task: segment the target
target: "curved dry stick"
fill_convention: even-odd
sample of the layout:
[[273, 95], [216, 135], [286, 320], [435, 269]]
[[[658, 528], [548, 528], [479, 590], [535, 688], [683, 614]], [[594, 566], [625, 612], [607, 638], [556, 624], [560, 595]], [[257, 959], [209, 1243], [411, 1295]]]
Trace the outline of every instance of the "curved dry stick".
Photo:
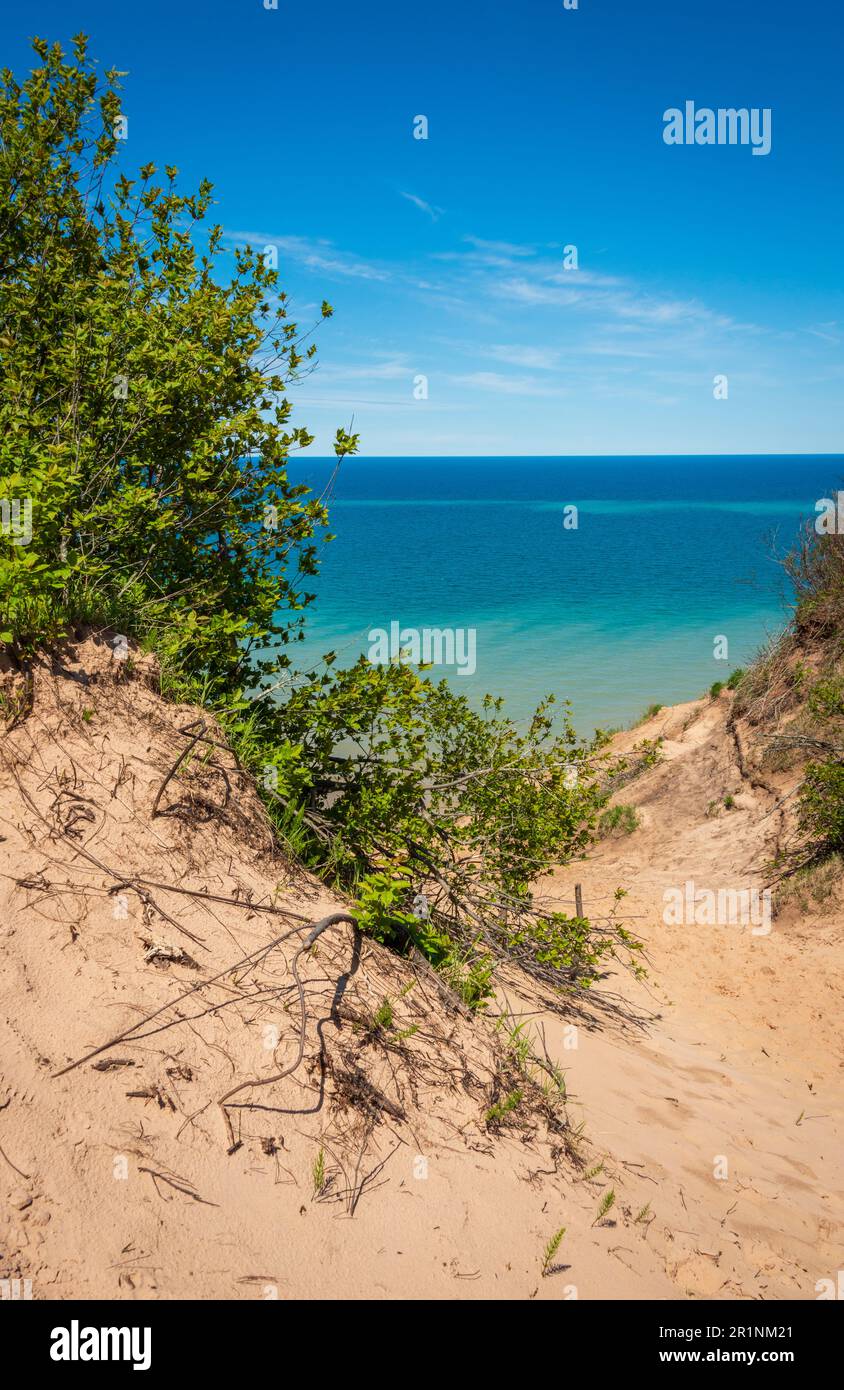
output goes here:
[[187, 726], [178, 732], [185, 734], [191, 732], [198, 727], [198, 731], [194, 734], [165, 777], [158, 790], [151, 811], [151, 819], [158, 815], [158, 807], [162, 796], [167, 786], [182, 764], [195, 747], [205, 733], [206, 725], [204, 720], [198, 720], [193, 724]]
[[19, 1177], [25, 1180], [30, 1180], [30, 1175], [24, 1173], [10, 1160], [1, 1147], [0, 1148], [0, 1155]]
[[[238, 768], [241, 768], [236, 753], [224, 744], [207, 736], [204, 731], [207, 726], [204, 721], [198, 720], [174, 731], [183, 736], [191, 735], [190, 741], [163, 781], [156, 796], [151, 814], [151, 818], [158, 814], [158, 805], [166, 787], [184, 761], [199, 743], [222, 749], [232, 755]], [[225, 788], [225, 795], [221, 806], [204, 797], [193, 797], [196, 802], [203, 805], [213, 813], [224, 809], [228, 806], [232, 792], [231, 784], [227, 770], [223, 765], [215, 761], [210, 764], [211, 770], [216, 772], [222, 777]]]
[[[241, 765], [236, 750], [224, 742], [212, 738], [206, 734], [201, 734], [199, 741], [220, 749], [230, 755], [234, 760], [236, 766], [240, 771]], [[194, 722], [185, 726], [180, 728], [176, 728], [174, 732], [181, 735], [187, 735], [192, 733], [198, 721]]]
[[232, 1097], [246, 1089], [272, 1084], [292, 1074], [300, 1065], [304, 1055], [307, 1016], [304, 989], [298, 973], [298, 961], [301, 955], [313, 946], [320, 935], [328, 928], [341, 922], [357, 927], [357, 920], [348, 913], [338, 912], [325, 917], [314, 925], [303, 943], [296, 951], [291, 960], [291, 970], [297, 987], [300, 1007], [300, 1029], [296, 1059], [289, 1067], [266, 1078], [251, 1078], [240, 1083], [225, 1094], [218, 1102], [226, 1127], [230, 1143], [230, 1151], [237, 1147], [230, 1118], [225, 1107]]

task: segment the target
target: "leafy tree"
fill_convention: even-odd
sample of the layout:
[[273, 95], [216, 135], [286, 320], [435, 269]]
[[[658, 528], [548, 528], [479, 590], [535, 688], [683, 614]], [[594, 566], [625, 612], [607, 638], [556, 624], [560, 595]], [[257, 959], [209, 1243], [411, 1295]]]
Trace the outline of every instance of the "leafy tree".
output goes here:
[[[120, 73], [110, 69], [100, 82], [80, 34], [68, 59], [58, 44], [32, 43], [40, 63], [21, 85], [7, 69], [0, 77], [0, 485], [8, 506], [32, 506], [29, 543], [7, 523], [0, 538], [0, 631], [19, 656], [78, 621], [112, 622], [128, 634], [154, 634], [163, 653], [177, 653], [182, 668], [221, 683], [275, 669], [266, 649], [284, 647], [297, 633], [298, 612], [308, 600], [299, 583], [316, 570], [315, 534], [327, 521], [324, 505], [287, 477], [289, 453], [312, 443], [305, 428], [291, 426], [286, 386], [312, 364], [316, 348], [287, 316], [286, 295], [276, 290], [278, 276], [253, 249], [237, 250], [233, 278], [217, 283], [223, 229], [205, 225], [213, 190], [206, 180], [193, 195], [176, 192], [177, 169], [146, 165], [132, 178], [118, 169], [121, 131]], [[338, 456], [353, 451], [356, 441], [340, 429], [335, 447]]]

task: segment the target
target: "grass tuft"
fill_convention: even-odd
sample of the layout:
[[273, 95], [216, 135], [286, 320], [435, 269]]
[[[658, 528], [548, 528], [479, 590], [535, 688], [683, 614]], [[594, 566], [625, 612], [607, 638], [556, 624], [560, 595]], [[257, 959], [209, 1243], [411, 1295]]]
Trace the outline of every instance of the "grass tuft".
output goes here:
[[542, 1271], [542, 1276], [547, 1277], [552, 1272], [552, 1264], [561, 1244], [563, 1238], [566, 1232], [566, 1228], [560, 1228], [549, 1240], [546, 1245], [543, 1252]]

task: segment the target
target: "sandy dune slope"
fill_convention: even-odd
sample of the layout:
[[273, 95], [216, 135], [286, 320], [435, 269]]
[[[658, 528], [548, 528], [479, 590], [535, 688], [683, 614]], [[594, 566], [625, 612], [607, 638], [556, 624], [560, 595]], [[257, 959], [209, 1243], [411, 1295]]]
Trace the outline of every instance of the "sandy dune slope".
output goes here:
[[[0, 931], [0, 1276], [36, 1298], [529, 1298], [620, 1297], [629, 1291], [628, 1270], [611, 1252], [626, 1220], [621, 1200], [605, 1222], [594, 1223], [606, 1179], [586, 1181], [591, 1146], [578, 1144], [540, 1093], [524, 1086], [490, 1021], [467, 1019], [441, 994], [435, 977], [358, 937], [347, 922], [329, 929], [299, 962], [308, 1013], [302, 1064], [285, 1079], [236, 1093], [224, 1115], [218, 1101], [245, 1080], [265, 1080], [295, 1063], [300, 1033], [293, 955], [310, 924], [343, 905], [274, 854], [259, 800], [225, 753], [206, 747], [212, 761], [183, 766], [154, 803], [199, 711], [167, 705], [151, 689], [142, 665], [128, 680], [105, 644], [88, 643], [36, 672], [34, 711], [4, 739], [0, 775]], [[661, 1258], [640, 1241], [641, 1295], [671, 1296]], [[489, 1109], [519, 1087], [525, 1102], [499, 1125], [486, 1123]], [[552, 1275], [542, 1278], [542, 1249], [563, 1225], [567, 1230]], [[390, 1026], [375, 1022], [387, 999], [394, 1017]], [[134, 1029], [69, 1072], [66, 1066]]]
[[[738, 879], [776, 831], [775, 798], [741, 779], [723, 701], [663, 713], [664, 761], [620, 794], [642, 808], [643, 828], [554, 877], [543, 890], [565, 901], [582, 882], [587, 909], [625, 886], [625, 911], [647, 939], [651, 979], [642, 985], [615, 973], [589, 1004], [547, 1012], [514, 981], [509, 1004], [531, 1014], [569, 1078], [568, 1118], [519, 1074], [491, 1020], [467, 1019], [430, 973], [362, 939], [342, 920], [297, 958], [307, 1017], [303, 1033], [293, 957], [312, 923], [345, 906], [277, 855], [255, 790], [224, 751], [211, 744], [165, 784], [200, 712], [161, 701], [150, 666], [117, 667], [107, 645], [90, 640], [36, 671], [34, 711], [4, 738], [0, 763], [0, 1277], [36, 1298], [538, 1298], [815, 1297], [814, 1282], [840, 1268], [842, 1226], [840, 977], [841, 917], [777, 923], [765, 939], [717, 928], [663, 928], [661, 891], [686, 876]], [[525, 1101], [501, 1123], [489, 1122], [489, 1109], [519, 1087]], [[736, 794], [737, 809], [716, 817], [703, 814], [720, 786]], [[542, 1277], [543, 1247], [564, 1226], [551, 1272]], [[727, 1179], [712, 1176], [717, 1155], [727, 1158]]]

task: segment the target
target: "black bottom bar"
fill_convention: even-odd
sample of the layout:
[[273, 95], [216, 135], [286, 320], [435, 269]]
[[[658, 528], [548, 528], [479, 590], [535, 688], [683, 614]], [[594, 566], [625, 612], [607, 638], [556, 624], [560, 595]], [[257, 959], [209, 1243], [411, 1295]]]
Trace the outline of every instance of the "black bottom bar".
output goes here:
[[[410, 1365], [418, 1378], [428, 1348], [432, 1373], [442, 1376], [446, 1344], [472, 1346], [473, 1374], [493, 1367], [502, 1347], [509, 1343], [533, 1366], [544, 1359], [560, 1375], [571, 1360], [601, 1372], [634, 1370], [657, 1376], [666, 1371], [681, 1378], [691, 1369], [737, 1365], [762, 1376], [770, 1367], [786, 1367], [802, 1376], [833, 1364], [842, 1329], [840, 1310], [818, 1302], [695, 1302], [671, 1303], [567, 1301], [558, 1305], [501, 1303], [408, 1303], [398, 1317], [380, 1303], [367, 1314], [359, 1301], [334, 1301], [321, 1304], [277, 1301], [195, 1302], [31, 1302], [13, 1299], [0, 1301], [0, 1334], [6, 1355], [15, 1351], [21, 1370], [33, 1370], [60, 1384], [67, 1378], [139, 1372], [148, 1379], [181, 1371], [225, 1377], [279, 1376], [307, 1355], [314, 1357], [313, 1374], [336, 1376], [336, 1354], [359, 1355], [404, 1374]], [[327, 1333], [330, 1353], [326, 1366], [320, 1361]]]

